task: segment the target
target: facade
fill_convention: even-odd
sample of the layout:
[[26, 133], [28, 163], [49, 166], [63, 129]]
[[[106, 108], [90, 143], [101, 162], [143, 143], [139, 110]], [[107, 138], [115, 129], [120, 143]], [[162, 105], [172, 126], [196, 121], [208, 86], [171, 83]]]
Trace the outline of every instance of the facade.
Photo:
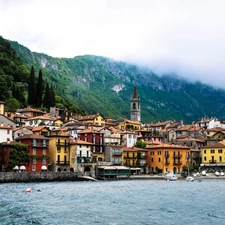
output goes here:
[[63, 129], [57, 128], [59, 129], [52, 130], [50, 134], [48, 136], [50, 140], [49, 141], [49, 146], [50, 166], [50, 170], [55, 171], [53, 172], [60, 171], [70, 171], [71, 167], [70, 166], [70, 147], [69, 149], [70, 136], [68, 131]]
[[157, 172], [167, 173], [170, 172], [176, 174], [176, 173], [180, 173], [183, 169], [183, 167], [190, 163], [191, 154], [191, 150], [189, 147], [176, 145], [159, 143], [161, 144], [147, 146], [146, 148], [148, 151], [148, 164], [150, 171]]
[[107, 145], [106, 147], [105, 145], [105, 160], [106, 162], [110, 162], [113, 165], [122, 165], [123, 160], [122, 156], [123, 148], [120, 146], [111, 145]]
[[137, 140], [137, 134], [135, 132], [129, 131], [123, 131], [125, 132], [121, 132], [121, 145], [124, 147], [132, 147], [136, 144]]
[[23, 135], [16, 138], [16, 141], [20, 143], [24, 144], [28, 146], [30, 158], [31, 158], [26, 166], [26, 172], [41, 172], [42, 170], [46, 170], [48, 169], [49, 159], [49, 139], [41, 135], [29, 134], [25, 135]]
[[81, 140], [72, 140], [74, 141], [70, 142], [70, 166], [72, 170], [79, 173], [77, 174], [85, 175], [94, 176], [95, 171], [94, 170], [94, 163], [91, 162], [92, 156], [91, 149], [92, 143], [83, 141]]
[[141, 109], [140, 100], [138, 96], [136, 86], [134, 88], [133, 96], [130, 101], [130, 120], [132, 121], [136, 121], [140, 122], [141, 120]]
[[201, 167], [204, 167], [210, 169], [225, 169], [225, 156], [224, 158], [225, 150], [225, 144], [222, 140], [222, 142], [218, 142], [210, 144], [207, 145], [202, 147], [201, 151], [202, 155], [202, 162]]
[[77, 119], [81, 122], [83, 122], [90, 125], [95, 125], [104, 126], [105, 124], [105, 120], [103, 116], [99, 114], [92, 114], [94, 115], [82, 116], [78, 118]]
[[92, 155], [92, 160], [93, 162], [104, 161], [104, 134], [105, 133], [90, 129], [85, 129], [87, 130], [80, 131], [78, 134], [78, 139], [83, 141], [92, 143], [91, 149]]
[[0, 123], [0, 143], [3, 142], [9, 142], [13, 140], [12, 133], [13, 128], [11, 126], [7, 126], [2, 123], [1, 125]]

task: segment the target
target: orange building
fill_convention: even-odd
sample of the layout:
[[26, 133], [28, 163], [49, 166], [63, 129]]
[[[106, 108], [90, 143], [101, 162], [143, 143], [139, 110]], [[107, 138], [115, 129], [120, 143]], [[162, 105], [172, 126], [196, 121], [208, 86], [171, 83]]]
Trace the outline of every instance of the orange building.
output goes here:
[[149, 145], [145, 148], [148, 149], [148, 159], [149, 171], [161, 172], [165, 174], [165, 173], [170, 172], [176, 174], [176, 173], [180, 173], [183, 169], [183, 167], [190, 164], [191, 158], [191, 151], [189, 147], [184, 146], [167, 144], [159, 143], [160, 144], [155, 144]]

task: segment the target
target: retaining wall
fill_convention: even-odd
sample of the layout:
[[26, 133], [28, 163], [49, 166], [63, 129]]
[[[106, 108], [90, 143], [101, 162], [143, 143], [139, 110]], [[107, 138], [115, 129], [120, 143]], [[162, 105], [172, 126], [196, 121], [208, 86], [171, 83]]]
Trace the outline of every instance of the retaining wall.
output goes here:
[[31, 172], [33, 173], [25, 172], [0, 172], [0, 183], [19, 182], [41, 182], [60, 181], [86, 181], [88, 180], [86, 177], [78, 176], [78, 173], [74, 172]]

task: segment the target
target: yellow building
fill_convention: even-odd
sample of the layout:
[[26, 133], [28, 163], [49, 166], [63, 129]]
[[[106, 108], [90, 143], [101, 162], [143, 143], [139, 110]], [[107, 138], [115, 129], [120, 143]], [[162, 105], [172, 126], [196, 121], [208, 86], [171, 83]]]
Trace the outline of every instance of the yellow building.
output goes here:
[[158, 144], [149, 145], [145, 148], [148, 149], [148, 161], [149, 171], [160, 172], [164, 173], [170, 172], [175, 174], [181, 172], [185, 166], [190, 165], [191, 159], [191, 151], [189, 147], [184, 146], [167, 144], [160, 143]]
[[78, 120], [83, 122], [87, 124], [94, 125], [104, 126], [105, 125], [105, 121], [104, 117], [99, 114], [93, 114], [95, 115], [91, 115], [83, 116], [79, 117]]
[[61, 128], [51, 131], [51, 133], [47, 136], [50, 138], [49, 143], [49, 147], [50, 165], [52, 171], [69, 171], [70, 169], [70, 157], [69, 140], [70, 136], [68, 131], [66, 130], [68, 129], [59, 129]]
[[123, 165], [132, 167], [137, 166], [138, 166], [138, 150], [134, 147], [125, 147], [124, 146], [122, 155]]
[[201, 148], [202, 158], [202, 162], [201, 166], [210, 167], [225, 166], [225, 144], [222, 140], [222, 142], [218, 142], [210, 144], [207, 145]]
[[118, 127], [118, 129], [123, 130], [140, 130], [141, 128], [141, 123], [138, 121], [130, 121], [132, 120], [123, 119], [123, 121], [119, 122]]

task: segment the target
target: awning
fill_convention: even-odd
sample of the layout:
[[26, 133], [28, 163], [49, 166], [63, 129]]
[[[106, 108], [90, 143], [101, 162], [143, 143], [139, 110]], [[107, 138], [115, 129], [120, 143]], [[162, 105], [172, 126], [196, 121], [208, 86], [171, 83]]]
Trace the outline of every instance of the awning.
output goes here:
[[20, 168], [16, 165], [13, 169], [14, 170], [18, 170]]
[[25, 170], [26, 168], [23, 164], [21, 167], [20, 165], [20, 170]]
[[47, 170], [47, 168], [44, 164], [41, 168], [41, 170]]

